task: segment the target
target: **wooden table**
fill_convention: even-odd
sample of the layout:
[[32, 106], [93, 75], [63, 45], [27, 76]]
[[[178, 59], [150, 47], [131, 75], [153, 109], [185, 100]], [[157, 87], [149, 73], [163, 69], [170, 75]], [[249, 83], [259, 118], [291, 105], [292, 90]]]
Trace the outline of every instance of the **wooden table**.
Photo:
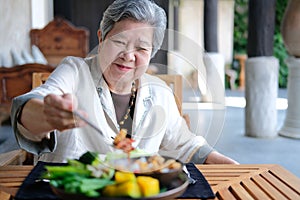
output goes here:
[[[207, 179], [216, 195], [216, 199], [268, 199], [300, 199], [300, 179], [279, 165], [271, 164], [266, 164], [254, 165], [256, 164], [247, 165], [241, 164], [243, 165], [197, 165], [197, 166]], [[4, 166], [0, 168], [0, 200], [6, 200], [15, 195], [22, 182], [34, 166]]]
[[300, 179], [279, 165], [269, 164], [263, 164], [259, 165], [200, 165], [198, 167], [204, 175], [208, 181], [216, 195], [216, 199], [265, 199], [300, 199]]
[[4, 153], [0, 153], [0, 166], [11, 165], [21, 165], [26, 159], [26, 152], [23, 150], [15, 150], [8, 152]]

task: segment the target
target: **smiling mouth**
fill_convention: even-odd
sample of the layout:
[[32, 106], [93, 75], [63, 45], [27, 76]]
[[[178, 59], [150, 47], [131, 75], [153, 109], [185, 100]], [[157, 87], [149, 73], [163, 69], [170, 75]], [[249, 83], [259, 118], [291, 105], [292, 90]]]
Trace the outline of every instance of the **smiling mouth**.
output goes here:
[[133, 68], [122, 65], [117, 65], [120, 69], [124, 70], [128, 70]]

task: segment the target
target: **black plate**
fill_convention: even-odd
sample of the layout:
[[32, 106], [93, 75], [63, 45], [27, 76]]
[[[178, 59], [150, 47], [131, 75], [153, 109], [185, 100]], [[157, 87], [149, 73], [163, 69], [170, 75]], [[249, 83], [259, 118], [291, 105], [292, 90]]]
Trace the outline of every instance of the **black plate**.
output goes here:
[[[167, 200], [175, 198], [183, 194], [189, 184], [189, 182], [187, 177], [182, 171], [177, 177], [172, 180], [168, 181], [170, 182], [166, 184], [161, 184], [162, 189], [163, 188], [167, 188], [167, 191], [161, 193], [157, 195], [150, 197], [143, 198], [141, 199], [148, 200]], [[83, 195], [67, 193], [64, 190], [51, 186], [51, 188], [56, 195], [64, 200], [110, 200], [114, 199], [119, 200], [132, 200], [132, 198], [126, 197], [107, 197], [89, 198]]]

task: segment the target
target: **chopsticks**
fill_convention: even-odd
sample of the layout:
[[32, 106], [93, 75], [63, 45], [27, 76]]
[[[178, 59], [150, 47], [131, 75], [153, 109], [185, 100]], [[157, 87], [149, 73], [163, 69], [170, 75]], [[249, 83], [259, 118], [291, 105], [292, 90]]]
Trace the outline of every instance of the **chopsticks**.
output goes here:
[[77, 117], [84, 121], [85, 122], [91, 127], [99, 133], [104, 137], [105, 137], [102, 131], [91, 121], [87, 118], [82, 115], [77, 111], [74, 110], [72, 113]]

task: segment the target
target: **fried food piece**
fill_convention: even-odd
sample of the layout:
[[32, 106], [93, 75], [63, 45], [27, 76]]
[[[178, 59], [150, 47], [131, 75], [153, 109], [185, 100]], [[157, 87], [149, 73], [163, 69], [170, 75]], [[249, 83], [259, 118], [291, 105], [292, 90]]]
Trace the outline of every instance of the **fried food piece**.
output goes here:
[[114, 144], [116, 148], [121, 149], [126, 153], [130, 153], [130, 151], [134, 150], [134, 146], [133, 148], [132, 144], [134, 141], [133, 139], [129, 138], [126, 137], [127, 133], [127, 130], [125, 129], [121, 129], [120, 131], [115, 138], [113, 144]]
[[125, 139], [127, 134], [127, 130], [125, 129], [121, 129], [119, 133], [118, 133], [114, 139], [114, 140], [113, 144], [116, 145], [120, 142]]

